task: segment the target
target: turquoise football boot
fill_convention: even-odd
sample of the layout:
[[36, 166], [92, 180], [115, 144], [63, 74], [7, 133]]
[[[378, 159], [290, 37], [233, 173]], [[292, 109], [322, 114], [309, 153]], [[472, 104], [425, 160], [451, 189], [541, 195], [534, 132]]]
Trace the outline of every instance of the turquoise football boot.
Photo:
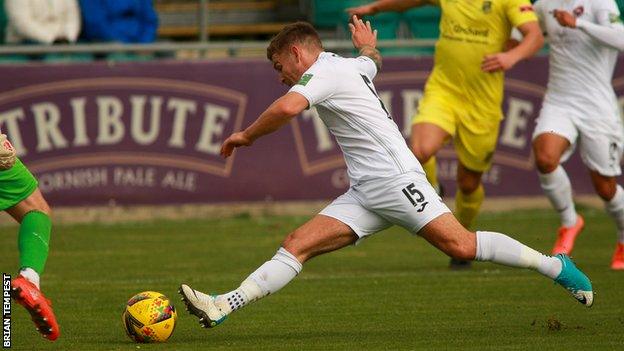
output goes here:
[[594, 295], [591, 283], [589, 279], [583, 272], [579, 270], [570, 258], [565, 254], [559, 254], [555, 256], [562, 262], [562, 271], [554, 281], [559, 284], [569, 291], [574, 298], [582, 304], [588, 307], [592, 306], [594, 298]]

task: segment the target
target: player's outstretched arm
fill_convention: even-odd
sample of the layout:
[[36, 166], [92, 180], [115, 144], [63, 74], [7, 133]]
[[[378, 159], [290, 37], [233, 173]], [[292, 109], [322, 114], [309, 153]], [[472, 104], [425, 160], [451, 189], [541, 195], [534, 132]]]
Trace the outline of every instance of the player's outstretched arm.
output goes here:
[[532, 56], [543, 46], [544, 40], [541, 29], [537, 21], [532, 21], [523, 24], [517, 27], [520, 32], [522, 33], [523, 37], [519, 44], [508, 51], [485, 56], [482, 62], [481, 69], [486, 72], [494, 72], [502, 70], [505, 71], [510, 69], [518, 62]]
[[348, 8], [346, 10], [350, 15], [354, 15], [360, 17], [366, 15], [373, 15], [380, 12], [394, 11], [401, 12], [413, 7], [423, 6], [429, 3], [429, 0], [380, 0], [375, 2], [368, 4], [356, 7]]
[[618, 13], [607, 10], [598, 11], [596, 15], [597, 23], [590, 22], [582, 19], [578, 19], [569, 12], [561, 10], [554, 10], [553, 15], [561, 26], [572, 28], [577, 28], [583, 31], [596, 40], [604, 45], [609, 46], [624, 52], [624, 25]]
[[349, 25], [352, 37], [352, 41], [355, 48], [358, 49], [361, 56], [366, 56], [372, 59], [376, 66], [378, 71], [381, 69], [382, 58], [380, 52], [376, 49], [377, 39], [377, 30], [373, 30], [369, 21], [365, 23], [354, 15], [352, 21]]
[[301, 94], [294, 92], [290, 92], [276, 100], [259, 116], [257, 120], [243, 131], [234, 133], [223, 142], [220, 153], [224, 157], [228, 157], [232, 154], [234, 149], [241, 146], [250, 146], [255, 140], [264, 135], [274, 132], [287, 123], [294, 117], [303, 111], [308, 105], [308, 100]]

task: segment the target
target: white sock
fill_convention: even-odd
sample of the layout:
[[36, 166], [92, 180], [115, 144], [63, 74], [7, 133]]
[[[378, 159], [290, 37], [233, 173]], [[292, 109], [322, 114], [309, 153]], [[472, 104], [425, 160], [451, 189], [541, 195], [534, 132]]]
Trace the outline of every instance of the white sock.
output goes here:
[[482, 231], [476, 232], [477, 242], [477, 251], [475, 259], [481, 261], [488, 261], [512, 267], [527, 268], [535, 270], [548, 277], [555, 279], [560, 273], [562, 269], [562, 265], [560, 260], [554, 257], [544, 255], [529, 247], [501, 233]]
[[20, 270], [19, 274], [35, 285], [39, 290], [40, 287], [40, 277], [38, 273], [34, 270], [31, 268], [26, 267]]
[[618, 242], [624, 244], [624, 189], [618, 184], [616, 188], [616, 192], [613, 198], [609, 201], [605, 203], [605, 207], [608, 214], [612, 217], [616, 224], [618, 235]]
[[263, 264], [246, 279], [241, 284], [239, 288], [224, 294], [217, 296], [215, 303], [224, 313], [229, 314], [234, 311], [243, 307], [248, 304], [279, 290], [287, 284], [297, 275], [302, 271], [302, 264], [298, 261], [296, 257], [283, 248], [280, 247], [275, 256]]
[[568, 227], [573, 226], [577, 220], [577, 215], [572, 196], [571, 184], [566, 172], [560, 164], [553, 172], [544, 174], [538, 172], [540, 184], [545, 194], [548, 198], [555, 209], [560, 215], [561, 221], [561, 225]]

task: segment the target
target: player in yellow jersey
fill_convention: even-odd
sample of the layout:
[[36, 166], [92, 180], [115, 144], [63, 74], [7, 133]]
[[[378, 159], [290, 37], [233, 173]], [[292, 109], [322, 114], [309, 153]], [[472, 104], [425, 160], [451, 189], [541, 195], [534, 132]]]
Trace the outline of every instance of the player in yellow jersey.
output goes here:
[[[481, 180], [483, 172], [489, 169], [496, 144], [500, 121], [503, 117], [502, 108], [504, 71], [510, 69], [518, 62], [533, 55], [543, 44], [543, 38], [537, 19], [529, 0], [381, 0], [363, 6], [347, 9], [354, 16], [370, 15], [386, 11], [403, 11], [415, 6], [434, 5], [441, 7], [440, 36], [435, 48], [434, 67], [425, 87], [425, 91], [412, 125], [411, 142], [412, 151], [423, 165], [431, 184], [438, 188], [436, 172], [435, 153], [452, 138], [459, 161], [457, 178], [458, 188], [456, 195], [456, 216], [466, 228], [471, 228], [485, 196]], [[522, 42], [506, 52], [506, 45], [513, 27], [517, 27], [524, 35]], [[451, 268], [466, 268], [469, 262], [451, 260]]]

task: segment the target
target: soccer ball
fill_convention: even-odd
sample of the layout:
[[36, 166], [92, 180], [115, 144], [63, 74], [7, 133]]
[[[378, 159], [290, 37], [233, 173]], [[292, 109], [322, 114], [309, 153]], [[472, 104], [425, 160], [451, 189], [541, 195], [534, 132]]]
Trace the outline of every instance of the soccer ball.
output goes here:
[[133, 341], [142, 343], [165, 342], [172, 335], [177, 318], [177, 314], [174, 307], [166, 296], [160, 293], [152, 291], [147, 291], [134, 295], [127, 303], [125, 309], [122, 315], [122, 320], [126, 333]]

